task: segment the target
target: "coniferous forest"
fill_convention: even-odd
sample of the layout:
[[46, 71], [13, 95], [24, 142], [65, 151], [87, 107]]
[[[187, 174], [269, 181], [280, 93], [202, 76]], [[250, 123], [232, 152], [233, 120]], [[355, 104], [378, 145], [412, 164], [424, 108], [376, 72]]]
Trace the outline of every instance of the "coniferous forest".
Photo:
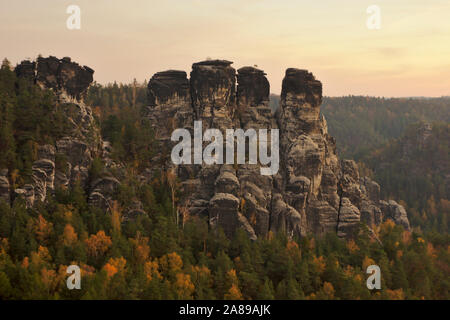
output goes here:
[[[92, 106], [102, 137], [111, 143], [111, 157], [124, 165], [127, 173], [114, 197], [113, 207], [107, 212], [88, 204], [87, 191], [80, 185], [55, 190], [46, 200], [28, 209], [20, 197], [10, 206], [0, 199], [0, 299], [313, 299], [449, 299], [450, 275], [450, 243], [448, 234], [449, 194], [449, 100], [444, 98], [432, 100], [391, 100], [355, 97], [325, 99], [322, 109], [330, 127], [330, 133], [337, 138], [339, 152], [359, 162], [361, 171], [377, 180], [388, 197], [405, 203], [413, 230], [408, 231], [388, 220], [373, 229], [375, 238], [362, 223], [355, 237], [347, 240], [339, 238], [334, 232], [321, 237], [309, 235], [300, 239], [277, 232], [252, 242], [244, 232], [238, 232], [229, 240], [222, 231], [211, 230], [205, 220], [194, 217], [178, 221], [173, 203], [183, 196], [172, 177], [157, 173], [149, 183], [143, 184], [138, 181], [138, 173], [156, 152], [150, 123], [142, 120], [142, 108], [147, 105], [147, 84], [135, 82], [131, 84], [91, 85], [85, 103]], [[32, 164], [37, 158], [37, 145], [54, 142], [63, 135], [68, 125], [53, 92], [17, 77], [6, 59], [0, 69], [0, 168], [7, 168], [9, 182], [16, 189], [28, 183], [32, 175]], [[66, 290], [66, 266], [76, 264], [82, 268], [83, 280], [81, 290]], [[365, 268], [377, 263], [383, 271], [381, 290], [367, 290]], [[132, 199], [138, 199], [143, 205], [144, 214], [134, 219], [122, 219]], [[102, 175], [104, 164], [99, 157], [93, 161], [89, 170], [90, 180]], [[433, 123], [428, 131], [426, 143], [418, 143], [419, 120]], [[355, 135], [366, 142], [357, 142]]]

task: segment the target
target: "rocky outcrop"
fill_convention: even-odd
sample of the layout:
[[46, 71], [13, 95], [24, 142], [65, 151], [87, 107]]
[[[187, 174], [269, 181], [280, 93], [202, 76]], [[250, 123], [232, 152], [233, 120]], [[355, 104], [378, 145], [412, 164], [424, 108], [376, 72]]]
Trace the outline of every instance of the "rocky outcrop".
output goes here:
[[53, 90], [56, 97], [57, 108], [63, 111], [68, 125], [63, 137], [59, 139], [52, 145], [40, 145], [37, 151], [37, 160], [32, 163], [32, 170], [31, 183], [22, 186], [14, 191], [14, 198], [20, 197], [24, 199], [29, 208], [37, 201], [45, 202], [49, 195], [53, 194], [56, 188], [67, 188], [78, 183], [87, 190], [92, 190], [97, 193], [98, 188], [90, 186], [89, 169], [93, 160], [97, 156], [101, 156], [104, 152], [99, 129], [94, 120], [92, 109], [84, 103], [83, 98], [86, 91], [93, 80], [93, 70], [85, 66], [81, 66], [67, 58], [59, 59], [51, 56], [47, 58], [39, 57], [36, 62], [24, 61], [17, 66], [15, 71], [18, 76], [29, 79], [44, 88]]
[[399, 204], [393, 200], [388, 200], [390, 201], [380, 201], [380, 208], [385, 218], [385, 219], [389, 219], [393, 220], [396, 224], [402, 225], [406, 230], [410, 230], [410, 226], [406, 211], [403, 206]]
[[94, 181], [91, 185], [91, 191], [88, 200], [89, 204], [93, 205], [106, 211], [112, 208], [112, 204], [113, 198], [118, 189], [120, 183], [115, 177], [106, 177], [100, 178]]
[[65, 91], [69, 96], [80, 100], [87, 89], [93, 80], [93, 76], [94, 70], [86, 66], [81, 66], [76, 63], [71, 61], [71, 58], [67, 57], [61, 59], [52, 56], [45, 58], [39, 57], [35, 63], [28, 60], [22, 62], [15, 68], [16, 74], [20, 77], [26, 77], [33, 80], [38, 84], [46, 88], [50, 88], [59, 92]]
[[[150, 167], [140, 173], [137, 180], [144, 182], [151, 180], [154, 170], [175, 171], [182, 189], [181, 206], [187, 209], [189, 215], [205, 219], [212, 229], [222, 228], [229, 238], [240, 228], [252, 239], [265, 238], [271, 232], [283, 232], [292, 237], [302, 237], [310, 233], [320, 235], [335, 231], [340, 237], [352, 237], [362, 221], [370, 227], [389, 219], [410, 229], [405, 209], [395, 202], [380, 200], [380, 185], [366, 177], [360, 177], [357, 164], [351, 160], [338, 160], [335, 139], [328, 134], [326, 119], [319, 113], [322, 96], [322, 84], [307, 70], [288, 68], [283, 81], [280, 106], [274, 115], [269, 106], [270, 85], [263, 70], [252, 67], [245, 67], [235, 70], [229, 60], [209, 60], [193, 64], [189, 80], [185, 71], [170, 70], [156, 73], [148, 83], [149, 104], [144, 110], [144, 117], [153, 127], [159, 152], [150, 162]], [[56, 188], [66, 188], [78, 183], [87, 191], [89, 204], [110, 211], [122, 177], [113, 175], [107, 170], [95, 179], [89, 176], [89, 169], [95, 157], [103, 157], [107, 169], [121, 167], [109, 158], [110, 143], [102, 141], [90, 107], [85, 105], [82, 98], [92, 79], [92, 69], [75, 64], [68, 58], [61, 59], [40, 57], [37, 62], [23, 61], [15, 70], [19, 76], [31, 79], [40, 85], [54, 90], [70, 124], [67, 134], [52, 145], [39, 146], [37, 159], [33, 164], [32, 183], [15, 190], [15, 197], [23, 197], [29, 207], [36, 201], [45, 201]], [[171, 141], [171, 133], [178, 128], [185, 128], [192, 134], [194, 130], [194, 121], [202, 121], [203, 131], [208, 128], [219, 129], [225, 138], [225, 129], [278, 129], [280, 137], [279, 145], [280, 167], [275, 175], [261, 175], [261, 164], [192, 164], [174, 165], [170, 160], [170, 153], [176, 142]], [[144, 213], [143, 204], [136, 199], [130, 199], [130, 205], [124, 209], [124, 221], [133, 219]], [[9, 195], [9, 181], [0, 174], [0, 196]], [[259, 148], [259, 140], [254, 143]]]
[[233, 118], [235, 107], [235, 84], [236, 82], [235, 69], [231, 67], [232, 62], [224, 60], [207, 60], [209, 61], [198, 62], [193, 64], [190, 76], [190, 85], [192, 104], [195, 114], [195, 118], [203, 120], [203, 124], [204, 128], [211, 128], [224, 129], [233, 127]]
[[15, 196], [17, 198], [18, 198], [22, 199], [25, 203], [26, 207], [29, 208], [33, 206], [35, 202], [35, 196], [34, 189], [35, 191], [35, 186], [31, 184], [26, 184], [22, 187], [14, 190]]
[[[204, 128], [220, 129], [225, 137], [225, 129], [280, 129], [280, 171], [274, 176], [264, 176], [259, 173], [260, 164], [208, 165], [180, 165], [175, 168], [185, 194], [184, 202], [192, 215], [205, 217], [212, 228], [222, 228], [230, 238], [237, 229], [242, 229], [253, 239], [267, 236], [268, 232], [284, 232], [291, 236], [304, 236], [308, 233], [323, 234], [334, 231], [341, 237], [351, 237], [357, 230], [362, 221], [370, 226], [379, 224], [385, 219], [390, 218], [406, 227], [405, 216], [399, 207], [384, 206], [380, 199], [380, 189], [378, 184], [365, 177], [360, 178], [355, 161], [337, 159], [335, 139], [328, 134], [326, 119], [319, 113], [322, 99], [322, 84], [307, 70], [288, 68], [283, 83], [280, 107], [274, 116], [269, 107], [269, 83], [262, 70], [252, 67], [242, 67], [237, 72], [231, 66], [231, 62], [223, 60], [209, 60], [193, 64], [189, 81], [183, 71], [168, 71], [155, 74], [149, 84], [150, 105], [147, 109], [147, 117], [154, 126], [161, 143], [169, 140], [173, 126], [167, 126], [163, 119], [170, 119], [179, 128], [186, 128], [192, 131], [192, 121], [201, 120]], [[168, 160], [167, 167], [174, 167]]]

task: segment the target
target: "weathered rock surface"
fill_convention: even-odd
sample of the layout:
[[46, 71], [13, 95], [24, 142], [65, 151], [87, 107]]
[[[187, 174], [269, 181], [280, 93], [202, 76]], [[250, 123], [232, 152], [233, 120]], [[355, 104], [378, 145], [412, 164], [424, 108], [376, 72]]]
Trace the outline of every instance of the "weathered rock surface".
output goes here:
[[94, 70], [86, 66], [81, 66], [76, 63], [71, 61], [71, 59], [67, 57], [61, 59], [51, 56], [47, 58], [39, 57], [36, 62], [24, 61], [16, 67], [16, 72], [18, 76], [27, 77], [31, 78], [39, 84], [46, 88], [51, 88], [57, 91], [64, 91], [71, 96], [79, 100], [85, 92], [93, 80], [93, 76]]
[[[173, 126], [167, 127], [162, 119], [172, 119], [177, 126], [192, 130], [192, 120], [203, 120], [203, 129], [210, 128], [219, 129], [225, 137], [225, 129], [280, 129], [280, 170], [275, 176], [264, 176], [259, 173], [260, 164], [218, 165], [177, 165], [177, 173], [184, 190], [186, 203], [191, 214], [207, 217], [211, 227], [221, 227], [229, 237], [240, 227], [253, 239], [266, 236], [270, 232], [284, 232], [292, 236], [303, 236], [310, 232], [317, 234], [335, 232], [342, 237], [351, 237], [358, 229], [361, 221], [371, 226], [380, 224], [387, 217], [409, 228], [405, 211], [393, 204], [386, 206], [380, 202], [380, 186], [366, 177], [360, 178], [356, 163], [351, 160], [339, 160], [336, 154], [336, 142], [328, 133], [326, 119], [319, 113], [322, 99], [322, 85], [309, 71], [293, 68], [287, 69], [283, 84], [280, 107], [274, 116], [268, 106], [270, 87], [263, 71], [253, 67], [242, 67], [237, 72], [231, 66], [231, 62], [223, 60], [210, 60], [193, 64], [189, 81], [183, 71], [168, 71], [155, 74], [149, 84], [149, 95], [151, 104], [148, 108], [147, 118], [153, 123], [161, 141], [168, 141]], [[173, 167], [169, 160], [167, 167]]]
[[[58, 108], [64, 112], [68, 125], [65, 136], [57, 140], [54, 145], [40, 145], [37, 152], [37, 160], [33, 162], [31, 184], [27, 184], [15, 190], [14, 195], [25, 199], [27, 206], [31, 207], [37, 201], [46, 201], [47, 197], [54, 192], [56, 188], [67, 188], [78, 183], [87, 190], [93, 190], [89, 198], [95, 199], [96, 193], [101, 189], [96, 186], [90, 186], [89, 169], [94, 158], [107, 153], [104, 149], [99, 129], [94, 120], [92, 109], [83, 102], [84, 94], [93, 80], [93, 70], [85, 66], [81, 66], [67, 58], [60, 59], [51, 56], [47, 58], [39, 57], [36, 62], [24, 61], [17, 66], [15, 70], [18, 76], [28, 78], [42, 87], [53, 90], [57, 98]], [[110, 194], [98, 196], [98, 198], [110, 199]]]
[[203, 128], [214, 128], [221, 129], [232, 128], [233, 118], [235, 107], [236, 90], [235, 87], [236, 80], [235, 69], [231, 67], [232, 62], [224, 60], [210, 60], [193, 64], [190, 76], [190, 83], [192, 104], [197, 120], [203, 120]]
[[380, 201], [380, 208], [384, 215], [385, 219], [389, 219], [393, 220], [396, 224], [399, 224], [403, 226], [406, 230], [410, 230], [410, 226], [406, 211], [403, 206], [399, 204], [393, 200], [388, 200], [390, 201]]
[[[148, 83], [149, 106], [145, 108], [144, 117], [153, 127], [160, 152], [150, 162], [151, 166], [139, 174], [138, 181], [150, 181], [154, 170], [175, 170], [182, 187], [183, 195], [180, 205], [185, 206], [190, 214], [206, 219], [211, 228], [222, 228], [230, 238], [240, 228], [252, 239], [268, 236], [269, 232], [283, 232], [292, 237], [302, 237], [310, 233], [321, 235], [334, 231], [341, 237], [352, 237], [362, 221], [370, 227], [389, 219], [410, 229], [405, 209], [394, 201], [380, 200], [380, 186], [368, 178], [359, 176], [357, 164], [351, 160], [338, 160], [335, 139], [328, 134], [326, 119], [319, 113], [322, 99], [322, 84], [307, 70], [288, 68], [283, 82], [280, 106], [274, 115], [269, 106], [270, 86], [263, 70], [252, 67], [243, 67], [236, 72], [229, 60], [209, 60], [193, 64], [189, 80], [185, 71], [170, 70], [156, 73]], [[89, 175], [89, 169], [95, 157], [102, 157], [107, 168], [121, 168], [109, 158], [110, 143], [102, 141], [90, 108], [81, 100], [92, 79], [93, 71], [87, 67], [82, 67], [67, 58], [39, 58], [37, 62], [24, 61], [15, 69], [18, 76], [30, 78], [40, 85], [54, 90], [72, 126], [65, 136], [52, 145], [39, 146], [38, 158], [33, 164], [33, 183], [22, 186], [13, 193], [17, 197], [23, 197], [29, 207], [37, 200], [44, 201], [57, 188], [66, 188], [78, 183], [87, 191], [89, 204], [109, 211], [122, 177], [105, 172], [95, 182]], [[192, 135], [195, 120], [202, 121], [203, 130], [210, 128], [219, 129], [225, 138], [225, 129], [279, 129], [280, 139], [279, 147], [280, 167], [274, 176], [260, 175], [261, 164], [194, 164], [174, 165], [170, 160], [170, 153], [176, 142], [171, 141], [171, 133], [178, 128], [188, 129]], [[145, 212], [142, 204], [135, 198], [124, 211], [124, 220], [134, 219]], [[0, 197], [8, 199], [10, 192], [6, 173], [0, 176]]]

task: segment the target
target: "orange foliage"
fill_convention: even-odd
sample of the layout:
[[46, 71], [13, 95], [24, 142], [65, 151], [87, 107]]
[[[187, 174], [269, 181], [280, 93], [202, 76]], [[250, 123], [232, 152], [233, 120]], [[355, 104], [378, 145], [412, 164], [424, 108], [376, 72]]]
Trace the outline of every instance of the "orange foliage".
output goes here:
[[25, 268], [25, 269], [29, 267], [29, 258], [27, 257], [25, 257], [22, 262], [21, 266], [23, 267], [21, 268]]
[[352, 239], [347, 242], [347, 247], [350, 253], [353, 254], [359, 250], [359, 247], [358, 246], [353, 239]]
[[366, 256], [365, 257], [363, 261], [362, 268], [363, 266], [363, 272], [365, 272], [366, 271], [368, 266], [373, 265], [375, 265], [376, 264], [374, 260]]
[[328, 299], [333, 299], [334, 297], [334, 293], [335, 291], [333, 285], [330, 283], [325, 281], [323, 286], [323, 290]]
[[143, 264], [148, 260], [150, 253], [150, 248], [148, 244], [149, 238], [147, 237], [142, 237], [140, 233], [141, 232], [138, 232], [135, 239], [129, 239], [130, 242], [133, 246], [134, 252], [134, 256], [138, 264]]
[[191, 266], [191, 268], [194, 279], [198, 279], [203, 277], [210, 278], [211, 274], [211, 272], [208, 267], [204, 266]]
[[40, 266], [41, 264], [45, 264], [50, 262], [52, 258], [47, 248], [40, 245], [37, 252], [32, 252], [31, 255], [31, 261], [32, 265], [36, 266]]
[[65, 229], [64, 227], [63, 237], [62, 241], [65, 246], [71, 246], [75, 244], [77, 242], [78, 238], [77, 234], [74, 229], [70, 224], [66, 224]]
[[176, 290], [180, 299], [192, 299], [192, 294], [194, 293], [195, 287], [191, 280], [191, 279], [190, 275], [182, 273], [178, 273], [176, 276], [176, 280], [175, 285]]
[[104, 230], [100, 230], [96, 235], [92, 234], [89, 238], [85, 240], [85, 242], [87, 246], [87, 250], [89, 255], [95, 257], [105, 254], [108, 250], [112, 244], [111, 238], [105, 234]]
[[351, 265], [347, 265], [344, 269], [344, 273], [347, 277], [351, 277], [352, 276], [354, 271], [353, 272], [353, 267]]
[[159, 261], [160, 262], [161, 270], [162, 270], [164, 274], [175, 273], [180, 272], [183, 266], [183, 262], [180, 256], [175, 252], [172, 253], [168, 254], [161, 257]]
[[155, 276], [160, 279], [162, 279], [162, 277], [159, 271], [159, 266], [157, 261], [149, 261], [144, 264], [144, 270], [147, 280], [150, 281], [152, 280], [154, 276]]
[[318, 259], [315, 255], [313, 258], [313, 263], [315, 266], [315, 268], [319, 273], [323, 273], [326, 267], [326, 265], [325, 260], [323, 256], [320, 256]]
[[290, 257], [297, 260], [301, 259], [301, 252], [297, 243], [296, 242], [291, 240], [290, 242], [289, 240], [286, 246], [287, 252]]
[[122, 257], [119, 258], [110, 258], [103, 268], [106, 272], [108, 277], [109, 278], [113, 277], [115, 274], [120, 273], [125, 273], [126, 259]]
[[42, 282], [46, 288], [50, 291], [54, 291], [56, 288], [58, 283], [57, 282], [57, 275], [55, 271], [50, 269], [50, 270], [44, 267], [41, 271], [41, 278]]
[[43, 242], [47, 240], [50, 236], [52, 232], [53, 228], [53, 224], [46, 221], [44, 217], [40, 214], [37, 219], [34, 222], [33, 228], [36, 235], [36, 238], [41, 242]]
[[236, 284], [232, 284], [232, 285], [227, 294], [224, 295], [224, 299], [229, 300], [243, 300], [243, 298], [242, 294], [240, 290]]
[[80, 263], [76, 262], [72, 262], [71, 264], [73, 265], [77, 265], [80, 267], [81, 275], [82, 277], [93, 276], [95, 273], [95, 268], [91, 266], [85, 264], [81, 262]]
[[405, 298], [404, 294], [403, 289], [399, 288], [401, 289], [393, 290], [388, 289], [386, 290], [390, 300], [404, 300]]
[[235, 269], [231, 269], [227, 272], [226, 276], [227, 280], [231, 283], [233, 284], [237, 284], [238, 282], [237, 273], [236, 275], [236, 271]]

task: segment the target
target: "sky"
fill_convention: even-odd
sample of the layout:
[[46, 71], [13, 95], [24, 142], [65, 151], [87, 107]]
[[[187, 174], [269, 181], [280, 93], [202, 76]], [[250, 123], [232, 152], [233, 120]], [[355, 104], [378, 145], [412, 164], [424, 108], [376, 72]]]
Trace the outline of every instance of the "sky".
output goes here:
[[[272, 93], [279, 94], [286, 68], [293, 67], [310, 70], [323, 84], [324, 96], [363, 95], [392, 97], [415, 96], [437, 96], [450, 95], [450, 0], [277, 0], [15, 0], [0, 0], [0, 59], [5, 57], [15, 64], [26, 58], [36, 59], [37, 55], [71, 56], [72, 60], [95, 69], [94, 78], [98, 83], [144, 81], [160, 70], [175, 69], [190, 72], [192, 63], [210, 58], [231, 60], [235, 69], [254, 64], [267, 73]], [[65, 24], [70, 15], [66, 12], [68, 5], [78, 5], [81, 11], [81, 30], [69, 30]], [[366, 23], [371, 14], [366, 11], [371, 4], [380, 7], [381, 29], [369, 29]]]

